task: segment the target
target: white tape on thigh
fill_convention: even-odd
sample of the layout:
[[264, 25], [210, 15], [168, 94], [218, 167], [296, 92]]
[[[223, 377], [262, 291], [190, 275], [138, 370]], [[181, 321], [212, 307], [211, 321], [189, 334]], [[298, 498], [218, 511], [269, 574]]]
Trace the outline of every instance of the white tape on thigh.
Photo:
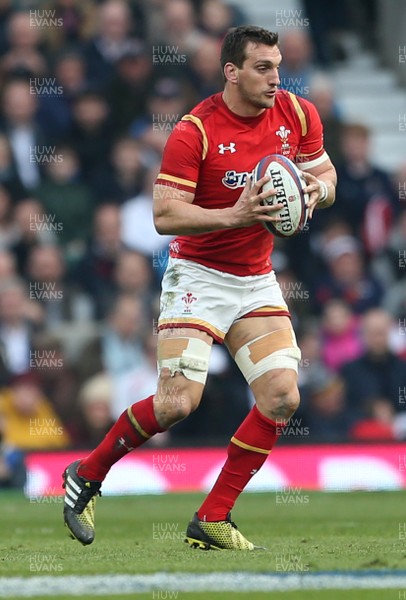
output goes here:
[[[163, 368], [168, 368], [172, 377], [177, 372], [183, 374], [186, 378], [200, 383], [205, 384], [207, 377], [211, 349], [211, 345], [204, 341], [198, 338], [175, 338], [171, 340], [173, 346], [178, 342], [185, 342], [187, 339], [187, 345], [184, 349], [180, 351], [179, 356], [173, 356], [169, 358], [158, 357], [158, 370], [159, 374]], [[166, 337], [165, 341], [171, 339]]]
[[295, 335], [292, 328], [287, 329], [282, 329], [259, 337], [242, 346], [237, 352], [235, 356], [235, 361], [248, 383], [249, 384], [270, 370], [277, 369], [293, 369], [297, 374], [301, 353], [297, 345]]

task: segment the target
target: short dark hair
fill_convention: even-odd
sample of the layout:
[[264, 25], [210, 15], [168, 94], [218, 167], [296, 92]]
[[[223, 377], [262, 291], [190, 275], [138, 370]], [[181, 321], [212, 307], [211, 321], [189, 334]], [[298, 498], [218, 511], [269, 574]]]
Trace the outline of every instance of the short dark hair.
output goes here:
[[249, 41], [258, 44], [264, 44], [270, 46], [275, 46], [278, 42], [278, 33], [272, 32], [260, 27], [248, 25], [250, 26], [241, 26], [231, 29], [226, 35], [223, 41], [220, 60], [222, 69], [224, 69], [225, 64], [230, 62], [241, 68], [246, 57], [245, 50]]

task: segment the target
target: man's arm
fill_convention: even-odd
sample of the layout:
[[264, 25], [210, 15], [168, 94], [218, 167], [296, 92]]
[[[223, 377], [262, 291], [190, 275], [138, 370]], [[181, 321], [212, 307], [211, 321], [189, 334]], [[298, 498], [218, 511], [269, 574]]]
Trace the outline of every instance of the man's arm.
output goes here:
[[336, 187], [337, 181], [336, 170], [329, 158], [319, 165], [302, 172], [306, 180], [307, 185], [304, 191], [309, 194], [309, 200], [308, 204], [309, 212], [309, 218], [311, 218], [315, 208], [322, 209], [332, 206], [335, 200]]
[[180, 235], [192, 235], [224, 229], [245, 227], [266, 221], [273, 222], [281, 219], [270, 215], [283, 207], [281, 203], [273, 206], [261, 206], [261, 200], [276, 194], [275, 190], [259, 193], [262, 187], [270, 178], [265, 176], [253, 185], [249, 177], [241, 195], [234, 206], [221, 209], [209, 209], [193, 204], [195, 194], [170, 186], [155, 184], [153, 199], [153, 212], [155, 228], [159, 234]]

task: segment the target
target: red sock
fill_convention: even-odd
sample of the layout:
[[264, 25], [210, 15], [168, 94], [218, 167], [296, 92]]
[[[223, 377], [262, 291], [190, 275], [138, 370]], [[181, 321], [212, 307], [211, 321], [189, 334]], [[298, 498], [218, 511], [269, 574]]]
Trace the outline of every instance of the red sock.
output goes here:
[[82, 460], [78, 468], [78, 474], [90, 480], [97, 481], [103, 481], [112, 465], [128, 453], [141, 445], [149, 439], [156, 433], [166, 431], [159, 426], [156, 419], [153, 407], [153, 395], [147, 398], [134, 404], [121, 414], [118, 420], [112, 427], [103, 440], [89, 456]]
[[262, 466], [279, 436], [278, 428], [282, 426], [267, 418], [254, 406], [232, 438], [228, 448], [228, 457], [215, 484], [198, 511], [199, 520], [210, 521], [217, 521], [224, 520], [233, 507], [236, 500], [252, 477]]

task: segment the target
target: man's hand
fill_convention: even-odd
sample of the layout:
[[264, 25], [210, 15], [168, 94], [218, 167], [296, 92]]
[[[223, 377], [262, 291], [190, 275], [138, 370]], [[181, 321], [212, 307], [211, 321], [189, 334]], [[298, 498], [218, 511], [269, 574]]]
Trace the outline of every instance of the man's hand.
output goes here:
[[324, 194], [323, 182], [322, 182], [309, 172], [302, 172], [303, 177], [306, 181], [306, 187], [302, 190], [309, 195], [309, 199], [307, 203], [308, 213], [308, 218], [311, 219], [313, 214], [314, 210], [319, 203]]
[[309, 217], [311, 219], [315, 208], [322, 209], [328, 208], [334, 204], [335, 198], [335, 190], [337, 182], [337, 178], [335, 169], [329, 158], [321, 164], [312, 168], [308, 171], [301, 172], [306, 182], [305, 193], [309, 194], [309, 199], [307, 203]]
[[260, 191], [264, 184], [270, 181], [270, 176], [265, 176], [260, 179], [252, 186], [252, 177], [248, 176], [244, 189], [234, 206], [230, 210], [229, 208], [232, 221], [232, 227], [245, 227], [253, 225], [259, 222], [275, 222], [280, 221], [279, 217], [270, 215], [270, 213], [275, 213], [284, 207], [281, 203], [276, 204], [272, 206], [262, 206], [261, 201], [278, 193], [275, 189], [270, 189], [262, 192]]

